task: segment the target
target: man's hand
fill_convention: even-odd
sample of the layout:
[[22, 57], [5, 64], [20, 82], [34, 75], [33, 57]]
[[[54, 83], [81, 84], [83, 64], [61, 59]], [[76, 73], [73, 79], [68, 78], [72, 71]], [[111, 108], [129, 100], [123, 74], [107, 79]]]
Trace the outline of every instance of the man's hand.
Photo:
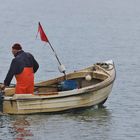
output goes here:
[[0, 84], [0, 89], [3, 90], [4, 90], [6, 86], [2, 84], [1, 86]]

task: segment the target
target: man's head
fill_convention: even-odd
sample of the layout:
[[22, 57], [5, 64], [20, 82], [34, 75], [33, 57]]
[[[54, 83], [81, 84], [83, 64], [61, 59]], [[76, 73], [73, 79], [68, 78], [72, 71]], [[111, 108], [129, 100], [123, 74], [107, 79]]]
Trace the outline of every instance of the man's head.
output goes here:
[[15, 56], [17, 52], [21, 51], [22, 49], [21, 45], [17, 43], [15, 43], [12, 47], [12, 52], [14, 56]]

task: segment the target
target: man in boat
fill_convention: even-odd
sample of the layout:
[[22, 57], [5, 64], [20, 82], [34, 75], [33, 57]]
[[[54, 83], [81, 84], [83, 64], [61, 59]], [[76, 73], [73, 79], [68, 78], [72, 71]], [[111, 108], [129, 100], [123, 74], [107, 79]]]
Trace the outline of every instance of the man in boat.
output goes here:
[[4, 83], [1, 87], [2, 90], [4, 90], [6, 86], [9, 86], [11, 81], [13, 77], [14, 75], [15, 77], [17, 82], [15, 90], [16, 95], [17, 94], [29, 94], [33, 93], [34, 89], [34, 73], [38, 70], [39, 66], [38, 62], [35, 59], [32, 54], [28, 53], [23, 51], [21, 45], [17, 43], [12, 46], [12, 52], [15, 58], [13, 59], [11, 63], [10, 68], [4, 81]]

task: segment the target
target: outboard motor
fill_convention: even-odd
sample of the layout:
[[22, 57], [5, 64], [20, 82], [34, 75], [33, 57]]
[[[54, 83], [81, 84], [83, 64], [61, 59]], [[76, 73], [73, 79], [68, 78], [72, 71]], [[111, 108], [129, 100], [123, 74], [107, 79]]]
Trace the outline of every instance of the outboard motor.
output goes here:
[[3, 112], [3, 101], [4, 95], [3, 97], [4, 93], [1, 89], [0, 91], [0, 112]]

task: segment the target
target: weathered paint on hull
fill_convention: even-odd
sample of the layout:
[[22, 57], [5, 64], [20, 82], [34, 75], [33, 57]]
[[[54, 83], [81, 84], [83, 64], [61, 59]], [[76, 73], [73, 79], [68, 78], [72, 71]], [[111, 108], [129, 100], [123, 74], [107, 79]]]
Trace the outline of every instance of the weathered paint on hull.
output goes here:
[[3, 109], [5, 113], [12, 114], [28, 114], [46, 112], [46, 113], [63, 111], [71, 109], [79, 108], [84, 107], [88, 107], [100, 104], [102, 102], [108, 97], [111, 91], [113, 84], [113, 83], [108, 86], [96, 91], [91, 91], [86, 93], [78, 94], [75, 96], [71, 96], [59, 98], [49, 99], [28, 100], [12, 101], [4, 101], [3, 105], [4, 107]]

